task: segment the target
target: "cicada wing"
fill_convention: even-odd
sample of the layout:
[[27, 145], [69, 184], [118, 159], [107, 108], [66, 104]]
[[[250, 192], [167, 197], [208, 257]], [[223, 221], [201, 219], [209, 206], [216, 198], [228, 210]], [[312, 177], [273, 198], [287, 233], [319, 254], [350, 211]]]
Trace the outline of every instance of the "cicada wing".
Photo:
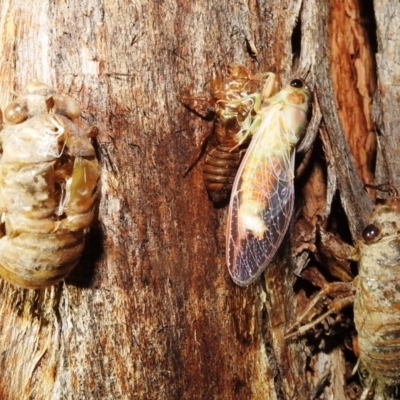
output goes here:
[[[262, 235], [255, 234], [250, 230], [240, 226], [241, 214], [241, 208], [243, 204], [243, 183], [242, 175], [247, 162], [252, 162], [252, 153], [254, 149], [261, 145], [260, 141], [269, 139], [256, 134], [254, 138], [240, 168], [233, 188], [228, 217], [227, 246], [227, 261], [229, 273], [236, 284], [246, 287], [259, 277], [275, 254], [285, 235], [289, 224], [293, 209], [294, 197], [293, 173], [295, 151], [289, 147], [282, 146], [282, 151], [278, 154], [272, 152], [265, 155], [264, 159], [258, 162], [254, 169], [254, 174], [257, 178], [258, 200], [261, 204], [259, 217], [266, 228]], [[263, 129], [263, 123], [259, 129]]]

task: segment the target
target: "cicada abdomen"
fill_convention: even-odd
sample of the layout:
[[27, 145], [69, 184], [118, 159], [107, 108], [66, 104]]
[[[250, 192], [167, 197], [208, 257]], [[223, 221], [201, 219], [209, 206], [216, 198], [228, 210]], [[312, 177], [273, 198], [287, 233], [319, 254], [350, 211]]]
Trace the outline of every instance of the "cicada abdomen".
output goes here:
[[57, 94], [45, 84], [37, 82], [28, 85], [18, 98], [7, 106], [4, 113], [5, 124], [0, 133], [2, 156], [0, 162], [0, 210], [2, 217], [2, 236], [0, 240], [0, 276], [12, 283], [25, 288], [40, 288], [52, 285], [66, 277], [78, 262], [84, 247], [85, 234], [94, 217], [99, 193], [99, 182], [100, 172], [99, 165], [91, 139], [94, 130], [85, 131], [73, 122], [80, 114], [79, 104], [70, 97]]
[[400, 384], [400, 371], [399, 367], [400, 353], [400, 210], [399, 198], [395, 198], [386, 205], [378, 205], [375, 209], [369, 225], [364, 229], [362, 238], [358, 243], [359, 265], [359, 273], [354, 282], [356, 290], [356, 296], [354, 304], [354, 315], [355, 323], [358, 334], [358, 345], [360, 353], [360, 361], [372, 378], [379, 384], [391, 386]]
[[203, 175], [206, 188], [214, 204], [223, 204], [228, 201], [236, 173], [239, 167], [243, 150], [247, 143], [242, 142], [243, 134], [251, 124], [255, 115], [254, 106], [254, 98], [248, 95], [255, 93], [257, 85], [263, 78], [263, 74], [253, 76], [244, 66], [236, 65], [231, 67], [225, 80], [221, 80], [219, 73], [213, 71], [212, 86], [212, 101], [214, 105], [216, 117], [213, 137], [205, 158], [203, 169]]
[[[270, 96], [270, 90], [264, 90], [264, 105], [248, 130], [247, 134], [251, 135], [255, 132], [250, 145], [242, 161], [234, 182], [229, 208], [227, 234], [227, 263], [230, 274], [235, 283], [241, 286], [247, 286], [259, 277], [276, 252], [287, 230], [292, 213], [294, 197], [294, 163], [295, 147], [304, 134], [307, 124], [310, 92], [301, 79], [294, 79], [278, 93]], [[266, 88], [274, 88], [275, 75], [270, 73], [266, 83]]]

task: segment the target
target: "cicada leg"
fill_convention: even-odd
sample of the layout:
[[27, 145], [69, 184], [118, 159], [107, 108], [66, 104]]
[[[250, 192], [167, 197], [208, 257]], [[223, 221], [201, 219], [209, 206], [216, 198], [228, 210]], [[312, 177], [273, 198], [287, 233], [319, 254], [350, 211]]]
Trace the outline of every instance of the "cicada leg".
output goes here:
[[261, 74], [265, 76], [265, 81], [266, 79], [262, 92], [262, 96], [263, 100], [265, 100], [271, 97], [276, 94], [279, 90], [279, 86], [277, 78], [275, 74], [270, 72], [265, 72], [267, 73]]
[[98, 186], [99, 174], [98, 163], [96, 159], [91, 160], [79, 157], [77, 157], [74, 163], [73, 172], [71, 177], [67, 184], [66, 190], [65, 213], [67, 216], [67, 220], [63, 223], [72, 230], [77, 230], [90, 224], [94, 215], [93, 213], [94, 203], [97, 199], [95, 193], [99, 190]]
[[214, 133], [210, 132], [204, 135], [201, 139], [200, 144], [197, 151], [192, 157], [189, 163], [184, 172], [183, 177], [187, 177], [186, 176], [191, 170], [194, 166], [199, 160], [202, 155], [205, 151], [205, 149], [211, 138], [213, 134]]
[[[257, 114], [254, 118], [253, 118], [251, 112], [241, 124], [241, 130], [236, 134], [238, 141], [236, 145], [229, 150], [232, 152], [239, 147], [248, 140], [250, 136], [254, 134], [260, 124], [262, 120], [261, 116]], [[262, 98], [259, 93], [254, 93], [237, 101], [242, 103], [248, 101], [252, 101], [253, 105], [252, 107], [255, 112], [258, 113], [261, 108]]]
[[[334, 282], [332, 283], [326, 284], [308, 305], [303, 313], [299, 317], [296, 322], [287, 332], [285, 336], [286, 339], [294, 338], [303, 334], [324, 320], [330, 315], [338, 312], [349, 305], [353, 304], [355, 297], [355, 289], [352, 282]], [[297, 329], [296, 329], [309, 314], [313, 308], [317, 305], [317, 303], [327, 296], [338, 294], [343, 292], [346, 296], [334, 299], [332, 303], [328, 305], [328, 310], [317, 318], [309, 323], [301, 326]]]

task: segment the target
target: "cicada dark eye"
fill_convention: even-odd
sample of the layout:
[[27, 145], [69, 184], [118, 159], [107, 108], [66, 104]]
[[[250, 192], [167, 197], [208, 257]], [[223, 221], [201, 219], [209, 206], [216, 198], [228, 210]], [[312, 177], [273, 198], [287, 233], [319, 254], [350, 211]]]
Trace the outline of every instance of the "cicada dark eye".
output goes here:
[[290, 83], [291, 86], [295, 88], [302, 88], [304, 86], [304, 82], [300, 79], [293, 79]]
[[380, 234], [380, 228], [373, 224], [369, 224], [369, 225], [365, 227], [363, 231], [362, 236], [365, 242], [371, 242], [378, 238]]

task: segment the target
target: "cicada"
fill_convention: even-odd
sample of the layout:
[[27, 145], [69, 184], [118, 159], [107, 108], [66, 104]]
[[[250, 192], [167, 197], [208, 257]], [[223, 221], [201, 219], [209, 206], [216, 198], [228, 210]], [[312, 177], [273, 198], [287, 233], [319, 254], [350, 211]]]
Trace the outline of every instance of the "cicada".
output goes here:
[[364, 230], [362, 236], [357, 245], [357, 252], [359, 256], [359, 270], [354, 282], [356, 293], [354, 304], [354, 318], [356, 329], [358, 333], [358, 345], [360, 353], [360, 361], [378, 387], [400, 385], [400, 377], [399, 363], [400, 357], [400, 237], [400, 199], [396, 196], [385, 205], [376, 206], [369, 224]]
[[[263, 91], [263, 106], [242, 139], [249, 135], [253, 135], [251, 143], [241, 163], [234, 182], [229, 207], [227, 234], [227, 263], [230, 274], [235, 283], [241, 286], [247, 286], [260, 276], [276, 252], [286, 233], [293, 210], [294, 194], [294, 161], [296, 145], [304, 135], [307, 126], [310, 95], [310, 91], [301, 79], [293, 79], [276, 94], [276, 76], [270, 72]], [[257, 94], [255, 94], [255, 108], [257, 111]]]
[[0, 133], [2, 155], [0, 161], [0, 208], [1, 218], [0, 261], [0, 276], [12, 283], [25, 288], [40, 288], [52, 285], [66, 277], [78, 262], [84, 247], [85, 234], [94, 217], [99, 193], [99, 182], [100, 172], [99, 165], [91, 139], [97, 129], [84, 130], [73, 121], [81, 114], [79, 104], [70, 97], [58, 94], [44, 83], [36, 82], [28, 85], [18, 98], [7, 106], [4, 113], [5, 124]]

